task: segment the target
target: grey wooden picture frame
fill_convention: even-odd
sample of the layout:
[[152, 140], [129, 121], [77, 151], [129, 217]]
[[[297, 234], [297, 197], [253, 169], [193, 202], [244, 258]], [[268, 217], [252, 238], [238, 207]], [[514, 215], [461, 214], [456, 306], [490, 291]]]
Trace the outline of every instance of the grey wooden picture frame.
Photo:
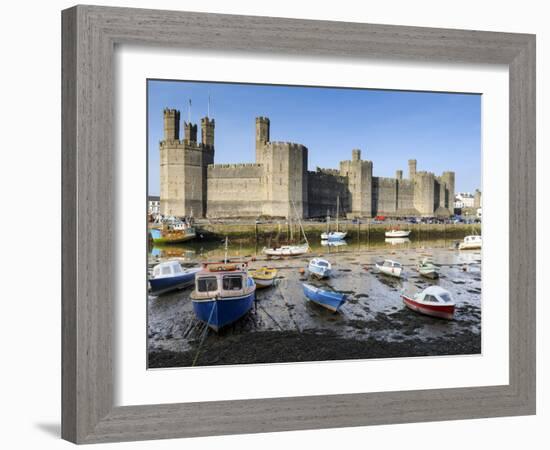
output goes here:
[[[535, 35], [259, 17], [87, 6], [77, 6], [62, 12], [62, 438], [77, 443], [88, 443], [280, 431], [535, 414], [535, 134]], [[509, 288], [509, 384], [494, 386], [248, 400], [129, 406], [113, 406], [113, 357], [115, 274], [113, 207], [115, 203], [114, 89], [113, 55], [117, 44], [141, 44], [192, 49], [255, 52], [276, 55], [312, 55], [330, 58], [384, 58], [422, 61], [503, 64], [509, 68], [510, 267]]]

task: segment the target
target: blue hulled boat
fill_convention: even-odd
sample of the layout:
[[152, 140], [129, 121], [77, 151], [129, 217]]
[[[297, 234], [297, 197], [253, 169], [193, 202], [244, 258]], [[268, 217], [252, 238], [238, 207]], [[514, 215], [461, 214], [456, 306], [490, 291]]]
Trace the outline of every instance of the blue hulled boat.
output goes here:
[[303, 283], [303, 288], [305, 296], [311, 301], [332, 311], [337, 312], [342, 305], [346, 299], [346, 295], [336, 292], [321, 289], [315, 286], [309, 284]]
[[252, 307], [255, 297], [256, 286], [253, 278], [248, 275], [247, 263], [211, 263], [205, 264], [202, 271], [196, 275], [195, 288], [191, 296], [195, 315], [200, 320], [204, 322], [211, 328], [216, 331], [225, 326], [234, 322], [246, 314]]
[[149, 282], [151, 289], [151, 294], [158, 295], [177, 289], [193, 285], [197, 273], [201, 271], [201, 268], [196, 268], [182, 269], [181, 265], [176, 261], [167, 261], [154, 266], [152, 275], [149, 278]]
[[310, 261], [308, 268], [309, 272], [314, 276], [318, 278], [324, 278], [330, 276], [332, 270], [331, 263], [325, 259], [319, 258], [315, 258]]

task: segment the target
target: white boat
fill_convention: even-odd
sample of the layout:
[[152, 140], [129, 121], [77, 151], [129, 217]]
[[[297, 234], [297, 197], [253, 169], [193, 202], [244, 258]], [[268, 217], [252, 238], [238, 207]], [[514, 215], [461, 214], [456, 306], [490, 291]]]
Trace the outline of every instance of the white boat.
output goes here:
[[385, 232], [385, 237], [388, 238], [408, 238], [411, 232], [410, 230], [403, 230], [393, 229]]
[[482, 237], [479, 235], [469, 235], [471, 236], [466, 236], [463, 241], [459, 245], [459, 250], [481, 249], [482, 247]]
[[439, 269], [429, 258], [425, 258], [418, 264], [417, 269], [420, 275], [431, 279], [435, 279], [439, 277]]
[[332, 268], [331, 263], [325, 259], [319, 258], [313, 258], [310, 262], [308, 268], [309, 272], [314, 276], [318, 278], [324, 278], [330, 276]]
[[337, 202], [336, 225], [336, 231], [329, 232], [330, 222], [330, 217], [327, 213], [327, 231], [321, 234], [321, 239], [331, 241], [339, 241], [345, 239], [347, 236], [347, 232], [343, 232], [339, 231], [339, 196], [337, 196]]
[[375, 265], [378, 270], [383, 274], [395, 277], [400, 278], [402, 273], [403, 269], [402, 265], [398, 262], [391, 260], [384, 260], [383, 263], [376, 263]]
[[262, 252], [268, 256], [295, 256], [304, 254], [310, 251], [309, 244], [295, 205], [293, 201], [291, 201], [297, 219], [299, 223], [301, 232], [303, 236], [305, 243], [298, 245], [285, 245], [285, 246], [269, 248], [265, 247], [263, 248]]
[[418, 293], [411, 297], [403, 294], [401, 296], [405, 305], [412, 310], [423, 314], [446, 319], [453, 319], [455, 311], [455, 303], [450, 292], [438, 286], [431, 286], [420, 293]]
[[344, 240], [347, 236], [347, 232], [343, 232], [333, 231], [334, 232], [323, 233], [321, 234], [321, 238], [322, 240], [335, 241], [339, 241]]
[[263, 253], [269, 256], [295, 256], [304, 254], [309, 252], [309, 244], [304, 244], [302, 245], [288, 245], [275, 248], [271, 248], [263, 247]]

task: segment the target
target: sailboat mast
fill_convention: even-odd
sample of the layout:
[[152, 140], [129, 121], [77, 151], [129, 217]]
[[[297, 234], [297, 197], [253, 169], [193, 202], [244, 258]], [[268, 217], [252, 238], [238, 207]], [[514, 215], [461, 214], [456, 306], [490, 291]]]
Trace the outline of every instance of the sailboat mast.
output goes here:
[[224, 263], [227, 264], [228, 256], [228, 238], [226, 235], [225, 242], [225, 250]]
[[340, 231], [339, 230], [339, 196], [337, 196], [337, 205], [336, 222], [336, 232]]
[[291, 200], [291, 202], [293, 206], [297, 220], [299, 221], [299, 225], [304, 237], [304, 239], [308, 247], [310, 247], [301, 221], [298, 215], [297, 210], [295, 204], [293, 200]]

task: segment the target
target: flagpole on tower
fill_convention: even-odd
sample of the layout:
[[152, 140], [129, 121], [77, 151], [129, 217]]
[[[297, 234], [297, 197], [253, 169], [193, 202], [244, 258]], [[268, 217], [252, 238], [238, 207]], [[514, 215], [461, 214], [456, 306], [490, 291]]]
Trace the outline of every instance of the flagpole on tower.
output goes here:
[[189, 97], [188, 110], [188, 122], [190, 125], [191, 121], [191, 110], [192, 102], [190, 98]]
[[210, 119], [210, 106], [211, 98], [209, 93], [208, 98], [208, 103], [207, 118]]

